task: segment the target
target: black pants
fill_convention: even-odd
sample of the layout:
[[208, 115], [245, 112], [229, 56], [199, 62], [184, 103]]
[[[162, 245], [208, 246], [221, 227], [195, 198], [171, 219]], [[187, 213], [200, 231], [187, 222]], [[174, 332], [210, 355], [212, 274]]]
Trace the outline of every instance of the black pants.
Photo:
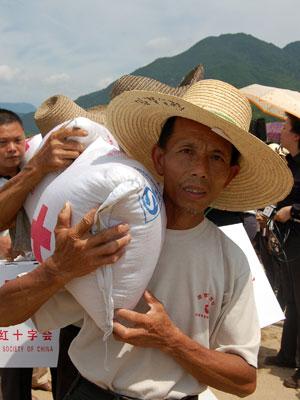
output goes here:
[[1, 372], [1, 387], [3, 400], [32, 400], [31, 392], [32, 372], [32, 368], [3, 368]]
[[260, 258], [265, 270], [266, 275], [273, 290], [282, 309], [285, 310], [287, 299], [287, 295], [286, 291], [288, 286], [283, 282], [286, 280], [287, 266], [283, 263], [279, 261], [275, 255], [270, 253], [268, 246], [268, 238], [261, 235], [261, 233], [258, 233], [257, 238], [258, 246], [258, 250]]
[[300, 289], [300, 235], [296, 235], [289, 238], [286, 244], [286, 254], [289, 262], [282, 263], [282, 267], [286, 272], [283, 278], [284, 282], [286, 295], [286, 318], [284, 322], [280, 350], [277, 356], [284, 361], [291, 363], [296, 361], [297, 366], [300, 367]]
[[[70, 388], [72, 384], [78, 375], [78, 371], [73, 364], [68, 354], [68, 350], [72, 341], [77, 335], [80, 329], [72, 325], [70, 325], [60, 330], [59, 345], [59, 354], [56, 375], [56, 384], [54, 400], [62, 400]], [[54, 393], [54, 387], [53, 390]]]
[[[1, 371], [1, 388], [2, 396], [3, 400], [31, 400], [32, 398], [31, 392], [32, 380], [32, 368], [3, 368]], [[55, 394], [56, 368], [51, 368], [52, 385], [54, 394], [52, 399], [57, 400]]]
[[[139, 400], [139, 399], [131, 397], [120, 395], [111, 391], [103, 389], [87, 380], [79, 375], [74, 382], [69, 392], [63, 400]], [[198, 396], [194, 395], [195, 396], [186, 396], [181, 400], [197, 400]]]

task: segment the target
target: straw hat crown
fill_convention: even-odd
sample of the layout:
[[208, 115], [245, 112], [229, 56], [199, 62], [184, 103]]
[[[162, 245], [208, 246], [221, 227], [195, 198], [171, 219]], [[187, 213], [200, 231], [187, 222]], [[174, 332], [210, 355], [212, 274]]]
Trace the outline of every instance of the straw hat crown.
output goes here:
[[236, 88], [231, 85], [221, 81], [209, 79], [203, 80], [194, 84], [182, 95], [182, 99], [214, 114], [237, 126], [243, 130], [248, 131], [250, 126], [252, 113], [250, 105], [247, 99]]
[[110, 97], [112, 99], [121, 94], [125, 91], [138, 90], [144, 90], [156, 92], [159, 92], [176, 96], [182, 96], [190, 86], [204, 78], [204, 66], [200, 64], [196, 66], [184, 77], [182, 81], [178, 86], [174, 87], [161, 82], [155, 79], [143, 76], [125, 75], [118, 79], [114, 84], [111, 92]]
[[84, 109], [79, 106], [72, 100], [66, 96], [62, 95], [55, 95], [45, 100], [40, 106], [35, 113], [35, 121], [42, 134], [45, 134], [52, 130], [55, 126], [77, 117], [85, 117], [90, 119], [98, 123], [103, 124], [105, 123], [105, 114], [104, 110], [96, 112], [90, 112]]

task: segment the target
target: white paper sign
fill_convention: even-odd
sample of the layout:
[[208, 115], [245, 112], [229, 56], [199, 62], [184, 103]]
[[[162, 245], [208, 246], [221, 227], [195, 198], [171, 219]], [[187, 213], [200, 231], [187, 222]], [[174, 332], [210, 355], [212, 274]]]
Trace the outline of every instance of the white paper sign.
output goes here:
[[[58, 353], [58, 344], [59, 330], [40, 333], [36, 330], [31, 320], [27, 320], [26, 322], [13, 326], [0, 328], [0, 367], [54, 367], [57, 365]], [[36, 267], [38, 263], [30, 261], [9, 263], [0, 260], [0, 287], [7, 281], [15, 278], [20, 274], [30, 271]]]
[[198, 395], [198, 400], [218, 400], [217, 398], [212, 391], [209, 388], [207, 389], [203, 392]]
[[261, 264], [257, 256], [249, 238], [242, 223], [220, 227], [220, 228], [226, 235], [242, 249], [248, 259], [253, 279], [254, 292], [260, 327], [262, 328], [275, 323], [286, 318], [285, 317], [268, 280]]

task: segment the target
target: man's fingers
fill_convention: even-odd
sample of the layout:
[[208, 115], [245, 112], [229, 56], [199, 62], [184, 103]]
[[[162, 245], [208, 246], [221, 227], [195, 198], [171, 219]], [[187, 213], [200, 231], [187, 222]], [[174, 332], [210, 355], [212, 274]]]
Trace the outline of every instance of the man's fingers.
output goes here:
[[94, 208], [92, 209], [84, 215], [80, 222], [75, 225], [72, 229], [72, 235], [78, 237], [82, 237], [85, 233], [89, 231], [89, 230], [92, 226], [94, 222], [94, 217], [97, 210], [95, 209], [97, 208]]
[[129, 231], [129, 225], [127, 224], [119, 224], [117, 225], [112, 227], [104, 230], [89, 238], [88, 241], [87, 246], [91, 248], [92, 247], [99, 246], [97, 245], [107, 243], [121, 239], [127, 235]]
[[143, 297], [152, 311], [160, 311], [165, 308], [164, 307], [160, 300], [155, 297], [150, 291], [146, 290], [145, 291]]
[[66, 202], [64, 206], [58, 215], [55, 229], [56, 231], [60, 229], [67, 228], [69, 228], [71, 223], [71, 218], [72, 214], [71, 207], [69, 202]]
[[101, 253], [101, 255], [96, 252], [94, 259], [95, 264], [102, 265], [107, 265], [116, 263], [124, 254], [125, 252], [125, 248], [123, 247], [115, 253], [113, 254], [103, 256]]
[[160, 303], [161, 305], [160, 301], [150, 292], [151, 291], [145, 290], [144, 294], [144, 298], [149, 305], [152, 304], [156, 303]]
[[129, 343], [133, 339], [142, 335], [145, 335], [145, 331], [144, 328], [137, 328], [127, 327], [123, 325], [119, 322], [115, 320], [114, 319], [113, 326], [113, 333], [115, 337], [115, 339], [120, 340], [124, 340]]
[[80, 128], [73, 127], [70, 131], [70, 134], [67, 135], [67, 138], [72, 137], [83, 137], [88, 136], [88, 132]]
[[60, 142], [60, 147], [65, 151], [75, 151], [81, 153], [84, 149], [83, 144], [79, 142], [74, 140], [70, 140], [66, 141]]
[[113, 331], [114, 339], [118, 341], [126, 341], [124, 342], [130, 343], [129, 336], [132, 331], [117, 321], [114, 321], [113, 326]]
[[52, 133], [51, 138], [55, 138], [61, 140], [63, 140], [73, 136], [74, 137], [84, 137], [88, 135], [88, 134], [85, 130], [76, 128], [74, 129], [73, 129], [69, 127], [63, 127], [58, 130]]
[[131, 238], [129, 234], [128, 234], [123, 237], [109, 242], [107, 243], [101, 243], [92, 247], [91, 246], [89, 242], [89, 238], [86, 242], [86, 246], [85, 248], [90, 251], [91, 256], [97, 257], [98, 256], [102, 257], [103, 256], [112, 256], [116, 254], [122, 249], [130, 242]]
[[56, 156], [55, 154], [57, 160], [62, 161], [67, 160], [67, 161], [71, 160], [75, 160], [81, 153], [81, 151], [79, 150], [71, 150], [59, 149], [59, 151], [57, 151]]
[[126, 327], [122, 325], [122, 324], [117, 321], [114, 321], [113, 324], [113, 331], [114, 335], [120, 338], [124, 335], [126, 331]]
[[119, 309], [115, 311], [115, 317], [123, 319], [127, 321], [141, 326], [145, 325], [146, 321], [145, 322], [146, 317], [145, 314], [139, 313], [135, 311], [126, 309]]

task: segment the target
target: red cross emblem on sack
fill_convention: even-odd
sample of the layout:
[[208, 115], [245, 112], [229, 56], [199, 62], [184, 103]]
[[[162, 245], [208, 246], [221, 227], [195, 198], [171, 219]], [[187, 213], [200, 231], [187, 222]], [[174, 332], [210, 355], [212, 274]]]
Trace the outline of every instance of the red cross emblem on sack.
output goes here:
[[41, 249], [42, 247], [48, 250], [50, 250], [51, 237], [51, 233], [44, 225], [45, 218], [49, 208], [45, 205], [43, 205], [36, 220], [32, 220], [31, 235], [33, 242], [33, 251], [37, 261], [42, 262]]

